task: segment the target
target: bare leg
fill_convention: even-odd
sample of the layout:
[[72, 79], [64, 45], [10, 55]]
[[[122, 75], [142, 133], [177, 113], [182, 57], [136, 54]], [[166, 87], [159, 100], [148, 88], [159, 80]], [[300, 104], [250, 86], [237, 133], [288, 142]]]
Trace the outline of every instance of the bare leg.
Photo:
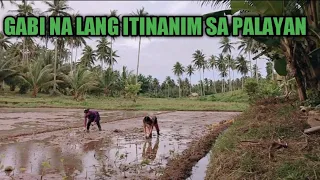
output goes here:
[[101, 128], [100, 121], [97, 121], [96, 123], [99, 129], [99, 131], [103, 130]]
[[149, 138], [152, 138], [152, 134], [153, 126], [151, 125], [152, 126], [149, 125], [148, 127], [149, 131], [148, 132]]
[[143, 123], [144, 133], [144, 134], [147, 139], [147, 129], [145, 128], [147, 128], [145, 123]]
[[160, 135], [160, 131], [159, 128], [158, 123], [154, 123], [156, 124], [154, 125], [156, 129], [158, 135]]

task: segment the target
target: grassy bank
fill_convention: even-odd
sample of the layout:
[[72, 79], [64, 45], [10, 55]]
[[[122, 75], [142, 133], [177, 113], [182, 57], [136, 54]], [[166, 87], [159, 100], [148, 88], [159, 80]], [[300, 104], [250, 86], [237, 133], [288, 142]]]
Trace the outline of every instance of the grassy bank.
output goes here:
[[67, 96], [53, 97], [46, 95], [40, 95], [36, 98], [32, 98], [28, 95], [14, 95], [9, 94], [5, 95], [0, 95], [0, 107], [51, 107], [76, 108], [90, 108], [110, 110], [168, 110], [184, 110], [223, 111], [241, 111], [245, 110], [248, 106], [248, 104], [244, 102], [224, 102], [200, 101], [196, 99], [190, 99], [184, 98], [180, 99], [152, 98], [145, 98], [139, 97], [136, 103], [130, 100], [122, 98], [93, 97], [88, 97], [83, 101], [76, 101], [71, 98], [73, 97]]
[[219, 93], [211, 95], [209, 95], [204, 98], [202, 98], [202, 100], [206, 100], [216, 102], [247, 102], [249, 101], [249, 97], [248, 96], [244, 91], [240, 90], [235, 90], [237, 91], [233, 91], [224, 93]]
[[[320, 139], [319, 135], [311, 135], [307, 136], [303, 134], [303, 130], [307, 127], [306, 121], [296, 107], [290, 103], [274, 104], [270, 103], [260, 104], [250, 108], [241, 115], [237, 117], [234, 124], [221, 136], [217, 140], [212, 149], [213, 153], [207, 173], [206, 179], [214, 180], [221, 179], [225, 180], [228, 179], [317, 179], [320, 175]], [[282, 147], [277, 144], [279, 138], [283, 144], [287, 143], [288, 147]]]

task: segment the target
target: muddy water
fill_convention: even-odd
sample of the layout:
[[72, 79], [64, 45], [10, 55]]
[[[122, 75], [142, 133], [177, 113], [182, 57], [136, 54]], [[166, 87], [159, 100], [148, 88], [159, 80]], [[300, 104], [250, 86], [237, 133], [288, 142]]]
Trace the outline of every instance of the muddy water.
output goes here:
[[[161, 173], [168, 160], [187, 148], [189, 142], [198, 138], [206, 132], [206, 125], [226, 119], [230, 119], [239, 113], [197, 112], [174, 112], [158, 115], [161, 135], [158, 138], [154, 132], [152, 140], [144, 140], [141, 125], [141, 118], [134, 118], [106, 123], [102, 124], [103, 132], [98, 132], [96, 127], [92, 126], [90, 133], [85, 133], [82, 128], [75, 128], [39, 134], [18, 137], [10, 141], [1, 142], [0, 151], [0, 179], [10, 179], [9, 175], [18, 178], [34, 180], [41, 179], [55, 179], [59, 180], [64, 179], [138, 179], [149, 178], [156, 179]], [[2, 169], [7, 166], [12, 166], [15, 170], [7, 175]], [[18, 115], [11, 115], [12, 118]]]
[[208, 166], [211, 154], [211, 150], [207, 155], [200, 160], [198, 162], [193, 168], [192, 171], [192, 175], [188, 178], [185, 180], [201, 180], [205, 179], [207, 166]]
[[[129, 136], [117, 136], [112, 138], [111, 142], [108, 138], [91, 141], [82, 145], [74, 143], [64, 147], [50, 146], [50, 140], [36, 141], [32, 141], [2, 145], [0, 148], [0, 162], [3, 167], [11, 166], [15, 168], [11, 175], [19, 175], [26, 178], [27, 173], [29, 176], [33, 174], [32, 178], [39, 179], [42, 174], [44, 179], [60, 179], [64, 177], [80, 179], [96, 179], [100, 177], [109, 177], [109, 179], [120, 179], [140, 175], [136, 178], [145, 176], [152, 177], [156, 177], [161, 175], [161, 170], [165, 165], [168, 159], [173, 157], [187, 147], [187, 143], [192, 140], [180, 140], [178, 134], [172, 135], [168, 135], [171, 130], [167, 129], [162, 130], [163, 135], [159, 138], [155, 133], [153, 138], [148, 140], [143, 139], [140, 135], [134, 133]], [[2, 170], [0, 178], [8, 175]]]

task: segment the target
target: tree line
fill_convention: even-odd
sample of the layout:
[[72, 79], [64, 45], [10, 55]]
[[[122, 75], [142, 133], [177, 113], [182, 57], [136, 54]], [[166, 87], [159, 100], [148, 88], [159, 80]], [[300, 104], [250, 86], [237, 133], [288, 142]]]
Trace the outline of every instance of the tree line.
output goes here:
[[[196, 92], [201, 95], [205, 95], [236, 90], [243, 88], [245, 79], [252, 77], [256, 78], [257, 81], [262, 78], [257, 66], [257, 61], [252, 67], [250, 56], [259, 52], [259, 43], [251, 38], [243, 38], [237, 43], [240, 53], [238, 57], [233, 57], [231, 53], [236, 43], [232, 43], [228, 37], [222, 38], [220, 42], [222, 50], [220, 54], [212, 55], [207, 58], [201, 50], [196, 50], [192, 55], [192, 60], [191, 64], [185, 67], [178, 61], [173, 68], [173, 73], [178, 77], [177, 82], [169, 76], [160, 84], [159, 79], [139, 74], [140, 52], [141, 38], [139, 38], [139, 46], [136, 73], [127, 69], [124, 65], [120, 71], [114, 70], [113, 66], [117, 63], [117, 51], [112, 47], [116, 39], [112, 38], [101, 37], [97, 42], [97, 47], [90, 47], [85, 41], [91, 38], [86, 37], [46, 37], [40, 38], [41, 42], [37, 43], [35, 39], [30, 37], [23, 37], [16, 42], [0, 33], [0, 79], [2, 82], [2, 88], [6, 84], [10, 86], [11, 91], [15, 91], [18, 86], [20, 93], [26, 93], [30, 90], [35, 98], [39, 92], [49, 94], [58, 94], [73, 95], [75, 99], [82, 99], [85, 94], [89, 94], [109, 96], [115, 96], [127, 95], [132, 98], [138, 93], [154, 97], [178, 97], [189, 96], [192, 92]], [[46, 11], [42, 12], [35, 8], [33, 2], [23, 1], [19, 3], [15, 1], [10, 2], [17, 8], [9, 12], [15, 12], [17, 16], [34, 16], [38, 15], [57, 16], [70, 16], [74, 18], [79, 15], [78, 13], [72, 14], [68, 13], [73, 9], [68, 5], [68, 1], [44, 1], [48, 8]], [[199, 70], [200, 80], [197, 84], [191, 85], [191, 79], [196, 70]], [[144, 16], [148, 15], [144, 8], [141, 8], [132, 13], [132, 15]], [[271, 62], [267, 62], [267, 69], [269, 80], [273, 73], [273, 67]], [[212, 70], [212, 78], [204, 77], [204, 70]], [[219, 81], [213, 71], [218, 70], [222, 79]], [[120, 16], [116, 10], [112, 10], [109, 15], [116, 16]], [[241, 78], [234, 78], [234, 71], [240, 72]], [[82, 48], [82, 52], [81, 57], [77, 57], [77, 51]], [[54, 49], [48, 49], [49, 42], [54, 44]], [[187, 75], [189, 78], [182, 79], [183, 74]], [[244, 53], [248, 56], [249, 60], [244, 57]]]

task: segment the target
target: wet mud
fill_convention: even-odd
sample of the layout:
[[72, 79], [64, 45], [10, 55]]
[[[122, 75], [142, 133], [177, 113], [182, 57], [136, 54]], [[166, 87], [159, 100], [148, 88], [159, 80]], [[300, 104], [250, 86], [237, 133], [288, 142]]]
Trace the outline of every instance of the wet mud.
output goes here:
[[[118, 111], [114, 112], [108, 111], [101, 111], [101, 120], [107, 122], [102, 124], [103, 131], [99, 131], [96, 125], [91, 126], [90, 133], [85, 133], [83, 125], [82, 110], [72, 110], [68, 109], [64, 110], [60, 113], [55, 109], [42, 109], [32, 110], [33, 109], [0, 109], [0, 113], [3, 114], [0, 123], [13, 122], [4, 128], [0, 130], [0, 134], [9, 138], [4, 139], [0, 141], [0, 179], [23, 179], [38, 180], [85, 179], [157, 179], [165, 176], [168, 171], [166, 164], [170, 165], [171, 160], [176, 158], [189, 147], [192, 146], [194, 141], [200, 140], [210, 131], [206, 128], [208, 124], [232, 118], [240, 113], [224, 112], [131, 112], [138, 116], [150, 114], [158, 114], [159, 124], [161, 133], [159, 137], [153, 131], [153, 138], [148, 140], [143, 138], [142, 117], [120, 117], [127, 112]], [[16, 136], [12, 136], [13, 132], [22, 134], [26, 131], [32, 131], [43, 128], [45, 126], [54, 129], [52, 126], [65, 127], [61, 130], [51, 130], [50, 132], [38, 133]], [[4, 171], [7, 166], [12, 166], [13, 171]], [[110, 114], [123, 120], [112, 120]], [[62, 125], [61, 119], [69, 121]], [[70, 127], [74, 123], [77, 128]]]
[[[51, 108], [0, 108], [0, 139], [6, 139], [12, 137], [22, 136], [66, 129], [70, 128], [74, 128], [83, 126], [83, 109], [73, 109]], [[159, 114], [167, 112], [145, 111], [99, 111], [102, 120], [101, 123], [105, 123], [120, 120], [144, 116], [148, 114]]]
[[201, 137], [199, 140], [195, 140], [189, 145], [188, 149], [185, 150], [175, 158], [170, 160], [167, 164], [166, 168], [164, 170], [164, 174], [158, 179], [161, 180], [167, 180], [186, 179], [190, 177], [190, 175], [192, 179], [192, 171], [193, 167], [197, 164], [199, 160], [206, 156], [206, 155], [210, 150], [212, 146], [215, 141], [215, 139], [231, 125], [232, 124], [228, 122], [228, 123], [221, 124], [218, 126], [210, 130], [206, 135]]

